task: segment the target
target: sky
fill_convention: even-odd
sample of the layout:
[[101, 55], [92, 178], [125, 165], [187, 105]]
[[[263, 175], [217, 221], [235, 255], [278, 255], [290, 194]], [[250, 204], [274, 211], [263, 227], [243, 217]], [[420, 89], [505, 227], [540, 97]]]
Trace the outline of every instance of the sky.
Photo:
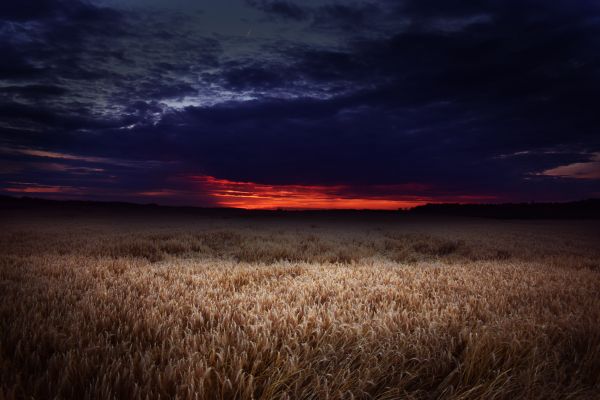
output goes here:
[[318, 0], [24, 0], [0, 2], [0, 195], [259, 209], [353, 208], [400, 209], [431, 202], [487, 203], [576, 200], [600, 196], [600, 2], [593, 0], [360, 0], [352, 1]]

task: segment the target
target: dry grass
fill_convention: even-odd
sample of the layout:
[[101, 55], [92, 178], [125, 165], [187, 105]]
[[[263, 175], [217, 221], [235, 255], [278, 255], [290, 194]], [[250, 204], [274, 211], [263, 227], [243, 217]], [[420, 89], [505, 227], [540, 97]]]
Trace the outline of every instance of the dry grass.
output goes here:
[[600, 398], [600, 274], [597, 229], [586, 223], [510, 223], [472, 220], [345, 223], [206, 219], [167, 222], [36, 220], [14, 219], [0, 235], [0, 399], [39, 398], [89, 399], [93, 398], [320, 399], [354, 398], [369, 399], [527, 399]]

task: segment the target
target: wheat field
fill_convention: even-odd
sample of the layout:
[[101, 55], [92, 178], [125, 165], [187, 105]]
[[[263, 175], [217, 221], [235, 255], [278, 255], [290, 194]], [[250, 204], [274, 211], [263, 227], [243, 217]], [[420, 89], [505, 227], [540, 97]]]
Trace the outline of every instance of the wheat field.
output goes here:
[[306, 217], [279, 215], [265, 217], [151, 216], [13, 213], [4, 215], [0, 243], [0, 399], [547, 399], [600, 399], [600, 230], [593, 221], [501, 221], [478, 219], [407, 217]]

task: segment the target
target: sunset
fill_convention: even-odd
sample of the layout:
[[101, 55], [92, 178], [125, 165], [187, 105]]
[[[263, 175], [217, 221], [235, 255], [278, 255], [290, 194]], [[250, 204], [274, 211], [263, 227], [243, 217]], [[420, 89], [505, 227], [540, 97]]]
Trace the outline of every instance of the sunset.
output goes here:
[[45, 399], [316, 400], [320, 399], [495, 400], [600, 400], [600, 0], [3, 0], [0, 11], [0, 400]]
[[[278, 208], [291, 209], [390, 209], [409, 208], [426, 203], [426, 198], [406, 196], [401, 196], [402, 191], [410, 192], [417, 185], [400, 185], [396, 187], [390, 186], [367, 188], [362, 194], [359, 189], [341, 185], [335, 186], [274, 185], [263, 185], [250, 182], [235, 182], [227, 180], [221, 180], [208, 176], [196, 176], [190, 178], [199, 184], [200, 189], [205, 191], [215, 198], [216, 203], [221, 206], [251, 209], [274, 209]], [[373, 197], [360, 198], [368, 194]], [[385, 192], [394, 194], [385, 196]], [[379, 195], [372, 192], [379, 190]]]

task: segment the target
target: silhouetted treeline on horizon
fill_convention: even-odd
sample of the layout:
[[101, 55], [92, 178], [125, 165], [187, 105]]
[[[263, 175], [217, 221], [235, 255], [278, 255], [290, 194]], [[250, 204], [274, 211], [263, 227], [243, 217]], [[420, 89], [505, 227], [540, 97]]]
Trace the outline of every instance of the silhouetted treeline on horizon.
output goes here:
[[163, 215], [190, 214], [227, 217], [228, 218], [241, 216], [248, 217], [256, 216], [261, 217], [293, 216], [298, 217], [308, 216], [325, 217], [363, 216], [368, 217], [379, 216], [385, 218], [393, 216], [449, 216], [506, 219], [600, 219], [600, 199], [592, 199], [572, 202], [556, 203], [519, 203], [497, 204], [456, 204], [450, 203], [428, 204], [410, 209], [388, 210], [253, 210], [230, 208], [215, 208], [184, 206], [169, 206], [165, 205], [81, 200], [55, 200], [27, 197], [16, 197], [0, 195], [0, 210], [9, 213], [13, 210], [28, 210], [46, 213], [56, 213], [72, 215], [134, 214], [139, 215], [159, 214]]
[[600, 218], [600, 199], [589, 199], [580, 201], [560, 203], [520, 203], [498, 204], [430, 204], [419, 206], [410, 210], [410, 214], [449, 216], [459, 216], [488, 218], [511, 219], [595, 219]]

